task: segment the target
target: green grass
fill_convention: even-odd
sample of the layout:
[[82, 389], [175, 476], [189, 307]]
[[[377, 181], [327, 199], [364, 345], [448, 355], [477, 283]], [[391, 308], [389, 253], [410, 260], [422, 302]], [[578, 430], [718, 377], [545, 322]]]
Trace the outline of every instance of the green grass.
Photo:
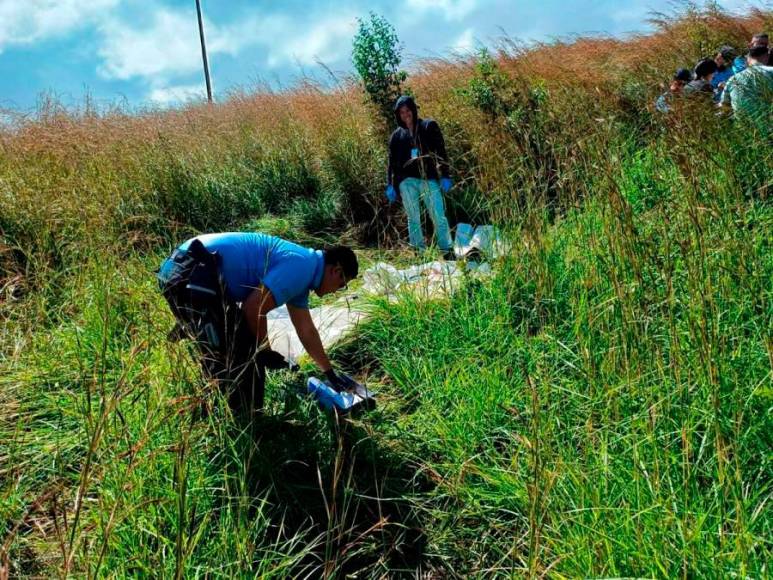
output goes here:
[[[504, 68], [492, 87], [473, 65], [466, 76], [439, 69], [417, 92], [444, 127], [459, 180], [448, 201], [452, 216], [496, 221], [512, 243], [490, 279], [467, 278], [454, 296], [430, 301], [402, 293], [397, 300], [368, 299], [369, 320], [332, 352], [337, 364], [379, 391], [379, 409], [340, 424], [299, 394], [312, 368], [270, 376], [265, 417], [231, 416], [217, 387], [203, 380], [190, 344], [165, 341], [173, 320], [156, 288], [153, 270], [174, 245], [199, 230], [258, 229], [318, 247], [337, 242], [356, 244], [362, 271], [380, 260], [406, 267], [420, 259], [398, 243], [406, 238], [401, 213], [380, 207], [384, 147], [354, 95], [332, 95], [335, 106], [316, 93], [277, 97], [279, 134], [263, 131], [248, 103], [141, 123], [134, 141], [89, 132], [88, 118], [60, 132], [42, 122], [50, 148], [8, 138], [0, 176], [0, 575], [118, 577], [519, 577], [768, 577], [771, 554], [773, 305], [773, 268], [770, 147], [728, 119], [696, 109], [663, 118], [650, 114], [648, 88], [623, 69], [608, 79], [611, 92], [536, 78], [525, 82]], [[486, 94], [486, 108], [470, 97], [470, 86]], [[78, 146], [56, 148], [56, 141], [72, 135]], [[192, 139], [208, 126], [207, 140]]]
[[[394, 441], [439, 484], [419, 502], [437, 550], [464, 576], [506, 571], [538, 574], [548, 570], [568, 577], [627, 576], [642, 577], [765, 575], [771, 551], [770, 374], [770, 319], [757, 309], [770, 306], [771, 262], [767, 237], [773, 215], [765, 204], [753, 204], [743, 211], [747, 229], [722, 229], [712, 217], [701, 225], [717, 235], [704, 279], [690, 280], [689, 272], [678, 267], [671, 296], [666, 281], [664, 251], [689, 231], [670, 230], [652, 247], [640, 247], [645, 287], [637, 288], [637, 273], [621, 263], [619, 271], [608, 270], [610, 237], [602, 234], [604, 206], [596, 201], [548, 231], [537, 248], [523, 248], [490, 284], [472, 284], [447, 303], [420, 303], [408, 298], [395, 305], [385, 304], [361, 334], [403, 407], [396, 411]], [[634, 220], [635, 226], [657, 228], [657, 212]], [[737, 264], [737, 246], [747, 247], [746, 265]], [[758, 270], [756, 281], [741, 269]]]
[[[229, 415], [218, 392], [204, 382], [185, 344], [169, 344], [163, 338], [172, 321], [157, 294], [151, 271], [163, 254], [129, 253], [125, 261], [99, 256], [71, 276], [65, 290], [24, 298], [48, 314], [46, 333], [31, 333], [3, 360], [2, 483], [0, 513], [7, 524], [11, 572], [32, 574], [55, 570], [105, 575], [244, 575], [394, 574], [411, 570], [447, 570], [463, 576], [554, 574], [561, 576], [765, 576], [771, 552], [770, 353], [773, 213], [767, 200], [736, 195], [720, 173], [693, 190], [663, 147], [622, 150], [606, 190], [557, 218], [525, 224], [493, 280], [468, 280], [452, 299], [425, 301], [404, 293], [396, 303], [374, 299], [370, 321], [335, 351], [340, 364], [380, 391], [380, 409], [340, 429], [309, 402], [297, 396], [303, 378], [282, 374], [270, 381], [268, 416], [251, 421]], [[394, 256], [384, 250], [363, 252], [363, 265]], [[19, 325], [7, 320], [7, 334]]]

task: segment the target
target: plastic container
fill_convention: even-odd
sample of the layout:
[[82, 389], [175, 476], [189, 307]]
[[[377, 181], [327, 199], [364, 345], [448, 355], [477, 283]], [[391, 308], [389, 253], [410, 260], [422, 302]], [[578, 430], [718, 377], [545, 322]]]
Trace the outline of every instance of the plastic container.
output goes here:
[[315, 377], [310, 377], [307, 382], [307, 391], [312, 394], [322, 407], [326, 409], [332, 409], [340, 413], [347, 413], [356, 409], [364, 409], [371, 410], [375, 408], [376, 404], [374, 392], [370, 391], [360, 384], [355, 382], [356, 386], [353, 392], [349, 391], [338, 392], [334, 389], [326, 382]]
[[338, 392], [325, 382], [315, 377], [310, 377], [307, 383], [307, 389], [321, 405], [324, 409], [335, 409], [342, 412], [348, 412], [362, 402], [362, 398], [357, 394], [346, 392]]

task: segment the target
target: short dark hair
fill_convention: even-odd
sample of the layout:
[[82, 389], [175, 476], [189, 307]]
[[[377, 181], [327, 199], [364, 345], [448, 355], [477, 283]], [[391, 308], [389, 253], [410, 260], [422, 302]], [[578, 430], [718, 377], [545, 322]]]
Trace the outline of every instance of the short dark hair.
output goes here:
[[673, 76], [673, 80], [677, 81], [681, 81], [687, 83], [692, 80], [692, 72], [685, 68], [678, 68]]
[[734, 60], [737, 55], [735, 50], [732, 46], [724, 45], [719, 48], [716, 55], [721, 55], [726, 62], [730, 63]]
[[716, 62], [712, 59], [707, 58], [703, 59], [697, 63], [694, 71], [697, 79], [702, 79], [710, 74], [715, 73], [718, 69]]
[[753, 58], [758, 59], [763, 56], [768, 54], [768, 47], [760, 45], [750, 49], [749, 52], [749, 56]]
[[358, 275], [359, 266], [357, 258], [353, 250], [346, 246], [339, 245], [326, 248], [323, 250], [325, 265], [341, 266], [345, 276], [348, 280], [354, 280]]

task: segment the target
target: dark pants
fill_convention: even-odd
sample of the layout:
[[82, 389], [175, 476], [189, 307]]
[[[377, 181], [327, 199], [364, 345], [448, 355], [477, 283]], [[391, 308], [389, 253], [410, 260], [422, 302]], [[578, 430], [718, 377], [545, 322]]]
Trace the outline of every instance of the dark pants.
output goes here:
[[201, 365], [206, 377], [216, 380], [229, 397], [229, 404], [233, 410], [249, 410], [262, 409], [264, 401], [265, 368], [257, 363], [256, 357], [257, 351], [256, 339], [250, 331], [241, 309], [226, 293], [219, 272], [219, 257], [215, 254], [208, 252], [198, 240], [194, 240], [186, 252], [176, 250], [162, 265], [158, 274], [159, 286], [185, 336], [195, 341], [201, 357]]

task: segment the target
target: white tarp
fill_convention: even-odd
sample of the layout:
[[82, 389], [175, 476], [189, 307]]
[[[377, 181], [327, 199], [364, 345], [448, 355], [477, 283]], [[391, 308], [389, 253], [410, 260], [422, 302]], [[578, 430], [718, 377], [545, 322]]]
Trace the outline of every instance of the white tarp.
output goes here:
[[434, 261], [400, 270], [388, 264], [381, 261], [363, 273], [363, 291], [368, 294], [375, 294], [391, 296], [401, 289], [409, 288], [415, 293], [421, 296], [431, 297], [450, 293], [457, 284], [462, 272], [459, 266], [454, 262]]
[[[310, 310], [312, 318], [319, 332], [323, 345], [327, 348], [355, 327], [364, 315], [361, 309], [355, 307], [356, 298], [345, 297], [328, 306], [321, 306]], [[290, 319], [286, 306], [282, 306], [271, 311], [267, 315], [268, 336], [272, 349], [280, 353], [293, 362], [297, 361], [299, 356], [305, 352]]]
[[[471, 262], [462, 263], [443, 261], [435, 261], [400, 269], [384, 262], [379, 262], [363, 273], [363, 293], [367, 294], [394, 297], [397, 291], [408, 290], [421, 297], [432, 298], [451, 294], [459, 285], [465, 270], [479, 276], [491, 274], [490, 264]], [[327, 348], [353, 329], [365, 316], [356, 295], [343, 297], [331, 305], [311, 309], [311, 316], [319, 332], [323, 345]], [[494, 226], [485, 225], [474, 228], [470, 224], [459, 223], [456, 228], [455, 253], [462, 258], [477, 249], [484, 257], [495, 257], [505, 251], [505, 246]], [[297, 361], [298, 357], [305, 352], [292, 325], [287, 308], [283, 306], [268, 313], [267, 318], [269, 340], [273, 349], [292, 361]]]
[[392, 296], [396, 294], [398, 290], [408, 289], [419, 296], [430, 298], [449, 294], [457, 288], [464, 274], [465, 270], [479, 276], [484, 276], [491, 273], [491, 266], [487, 263], [468, 262], [464, 264], [444, 261], [434, 261], [400, 270], [389, 264], [382, 262], [377, 263], [363, 273], [363, 293], [370, 294]]

